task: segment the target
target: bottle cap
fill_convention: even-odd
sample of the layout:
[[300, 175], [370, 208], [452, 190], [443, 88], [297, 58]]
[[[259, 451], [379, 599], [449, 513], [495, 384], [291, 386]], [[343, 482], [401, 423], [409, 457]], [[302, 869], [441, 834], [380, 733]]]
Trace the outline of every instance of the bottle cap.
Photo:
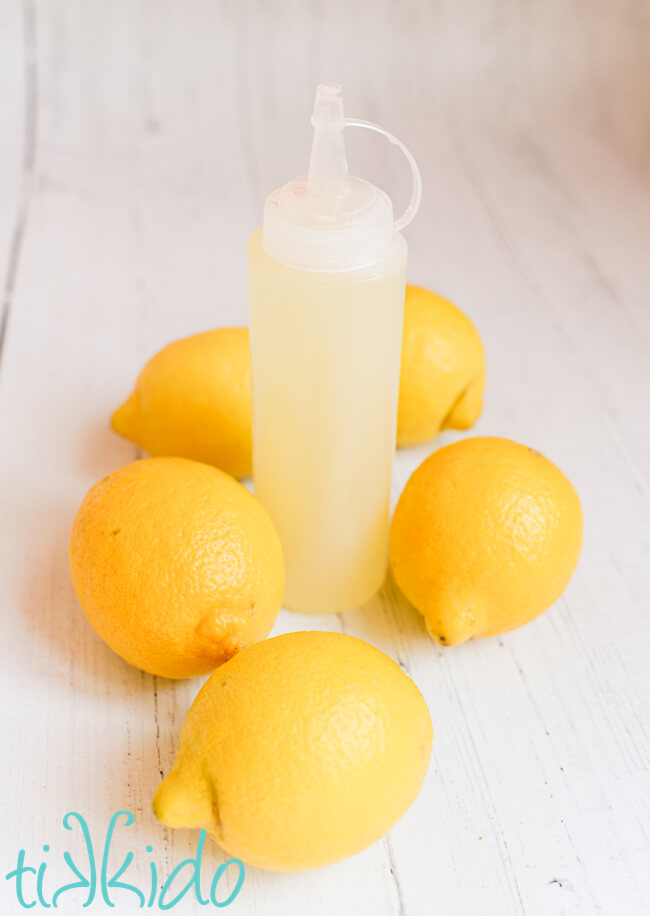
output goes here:
[[[421, 179], [415, 160], [403, 144], [384, 129], [369, 122], [344, 117], [340, 84], [323, 83], [318, 86], [312, 119], [314, 134], [308, 175], [294, 180], [272, 193], [266, 201], [264, 212], [263, 247], [272, 258], [293, 268], [326, 271], [360, 268], [383, 259], [390, 250], [394, 235], [411, 221], [419, 206], [421, 195]], [[344, 129], [351, 126], [370, 129], [383, 135], [402, 150], [412, 169], [413, 193], [408, 207], [398, 221], [394, 223], [392, 202], [385, 192], [364, 179], [349, 175], [344, 139]]]

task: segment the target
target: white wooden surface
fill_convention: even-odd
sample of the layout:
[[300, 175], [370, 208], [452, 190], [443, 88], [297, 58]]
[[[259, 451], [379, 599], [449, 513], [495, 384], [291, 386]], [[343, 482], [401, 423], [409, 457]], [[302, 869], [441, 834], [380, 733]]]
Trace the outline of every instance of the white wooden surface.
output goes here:
[[[447, 294], [474, 318], [484, 337], [490, 364], [486, 408], [475, 432], [507, 435], [545, 451], [573, 479], [583, 500], [586, 528], [583, 558], [569, 590], [546, 616], [518, 632], [441, 651], [428, 639], [419, 618], [391, 588], [356, 614], [313, 619], [282, 612], [275, 632], [315, 626], [361, 635], [397, 659], [418, 684], [430, 706], [436, 734], [432, 764], [421, 796], [389, 837], [350, 861], [315, 873], [282, 876], [251, 869], [232, 912], [253, 915], [640, 914], [650, 912], [649, 433], [649, 95], [647, 2], [470, 0], [287, 3], [150, 0], [0, 0], [0, 273], [4, 287], [0, 348], [0, 500], [2, 752], [0, 912], [21, 912], [5, 876], [23, 847], [34, 864], [47, 859], [46, 893], [70, 879], [60, 857], [80, 843], [60, 826], [67, 810], [83, 812], [98, 843], [113, 812], [126, 807], [137, 822], [116, 844], [137, 854], [129, 874], [147, 884], [149, 842], [163, 875], [194, 849], [194, 834], [162, 830], [149, 811], [153, 790], [170, 765], [180, 725], [199, 684], [160, 681], [126, 666], [103, 645], [84, 620], [70, 587], [66, 555], [69, 526], [84, 492], [99, 477], [135, 457], [135, 449], [109, 432], [108, 419], [147, 357], [169, 340], [193, 331], [246, 320], [245, 243], [269, 190], [306, 169], [312, 89], [321, 78], [343, 81], [348, 113], [381, 122], [407, 141], [422, 167], [426, 193], [421, 214], [409, 231], [410, 279]], [[398, 155], [355, 142], [352, 164], [403, 197], [407, 190]], [[438, 444], [398, 454], [395, 496], [412, 470]], [[61, 899], [60, 911], [77, 913], [84, 895]], [[118, 894], [119, 912], [131, 912], [132, 898]], [[207, 909], [186, 902], [174, 911], [189, 914]], [[223, 860], [211, 846], [205, 868]]]

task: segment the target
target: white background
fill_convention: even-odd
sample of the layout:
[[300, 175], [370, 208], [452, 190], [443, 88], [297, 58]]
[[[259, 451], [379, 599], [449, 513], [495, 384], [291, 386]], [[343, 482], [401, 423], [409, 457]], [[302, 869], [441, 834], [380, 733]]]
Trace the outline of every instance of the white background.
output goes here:
[[[312, 619], [282, 612], [275, 632], [315, 626], [361, 635], [398, 660], [426, 694], [436, 733], [432, 763], [421, 796], [388, 838], [351, 860], [319, 872], [286, 876], [249, 869], [239, 900], [227, 911], [254, 916], [488, 914], [641, 914], [650, 911], [649, 521], [649, 231], [647, 2], [471, 0], [270, 2], [174, 0], [0, 0], [0, 277], [4, 286], [0, 371], [1, 753], [0, 911], [20, 912], [6, 875], [22, 846], [32, 863], [47, 860], [46, 895], [69, 879], [61, 853], [81, 846], [60, 822], [69, 809], [84, 813], [98, 847], [112, 812], [128, 807], [137, 825], [118, 834], [115, 862], [132, 848], [131, 879], [147, 888], [149, 842], [162, 875], [194, 849], [196, 834], [164, 831], [150, 813], [151, 794], [170, 765], [179, 730], [199, 683], [163, 681], [133, 670], [107, 649], [86, 623], [71, 590], [66, 555], [70, 523], [85, 492], [97, 479], [136, 456], [135, 449], [111, 433], [107, 422], [146, 359], [170, 339], [198, 330], [246, 321], [245, 244], [269, 191], [307, 168], [313, 91], [319, 79], [342, 81], [348, 114], [381, 122], [409, 144], [422, 168], [425, 192], [421, 214], [409, 230], [409, 279], [447, 294], [476, 321], [486, 344], [489, 366], [486, 407], [476, 433], [506, 435], [542, 450], [568, 474], [582, 497], [586, 526], [583, 558], [568, 591], [548, 614], [518, 632], [441, 651], [426, 635], [421, 620], [390, 587], [357, 613]], [[398, 152], [350, 136], [351, 166], [406, 200], [407, 184]], [[447, 434], [434, 444], [398, 454], [394, 496], [426, 453], [457, 436]], [[61, 897], [60, 912], [79, 913], [84, 894]], [[206, 875], [223, 859], [211, 843], [205, 863]], [[118, 894], [119, 912], [130, 912], [132, 897]], [[206, 912], [186, 902], [173, 912]]]

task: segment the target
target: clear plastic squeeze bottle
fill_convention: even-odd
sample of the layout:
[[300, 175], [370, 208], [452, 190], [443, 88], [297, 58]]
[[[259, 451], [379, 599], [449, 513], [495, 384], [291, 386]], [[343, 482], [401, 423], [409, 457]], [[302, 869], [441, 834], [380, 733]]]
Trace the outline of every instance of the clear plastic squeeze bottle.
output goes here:
[[[287, 572], [285, 606], [301, 612], [329, 613], [356, 607], [372, 597], [381, 586], [386, 573], [391, 471], [395, 444], [407, 247], [399, 231], [413, 218], [420, 201], [420, 176], [412, 156], [397, 139], [372, 123], [344, 118], [340, 85], [319, 85], [312, 120], [314, 135], [308, 176], [290, 182], [270, 195], [264, 207], [264, 224], [253, 233], [248, 244], [249, 297], [253, 398], [253, 468], [255, 492], [275, 523], [284, 549]], [[380, 132], [404, 151], [413, 172], [413, 197], [404, 215], [394, 223], [392, 203], [386, 193], [363, 179], [348, 175], [343, 130], [351, 125]]]

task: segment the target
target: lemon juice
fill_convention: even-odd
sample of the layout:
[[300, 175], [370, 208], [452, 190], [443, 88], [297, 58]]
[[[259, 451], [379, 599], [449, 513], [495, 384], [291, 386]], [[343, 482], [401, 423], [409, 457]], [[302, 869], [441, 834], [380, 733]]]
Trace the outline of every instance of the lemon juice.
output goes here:
[[287, 574], [285, 601], [288, 607], [311, 612], [338, 611], [357, 606], [372, 596], [381, 585], [386, 571], [391, 468], [394, 451], [405, 280], [406, 242], [398, 235], [387, 258], [372, 266], [349, 271], [303, 271], [278, 263], [263, 250], [261, 228], [256, 230], [249, 241], [249, 297], [253, 391], [253, 461], [255, 492], [273, 519], [283, 545]]

